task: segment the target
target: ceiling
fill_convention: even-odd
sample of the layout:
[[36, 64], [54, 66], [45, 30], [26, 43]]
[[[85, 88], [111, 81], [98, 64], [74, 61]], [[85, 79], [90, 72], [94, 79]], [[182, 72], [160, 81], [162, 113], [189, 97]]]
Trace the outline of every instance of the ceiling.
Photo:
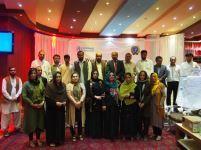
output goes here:
[[[11, 16], [18, 20], [27, 26], [35, 30], [43, 32], [65, 35], [85, 35], [108, 36], [112, 36], [133, 35], [141, 37], [151, 34], [168, 35], [178, 33], [184, 30], [190, 26], [201, 20], [201, 0], [0, 0], [0, 16]], [[195, 31], [190, 33], [192, 37], [195, 34], [201, 34], [201, 32], [197, 33]]]

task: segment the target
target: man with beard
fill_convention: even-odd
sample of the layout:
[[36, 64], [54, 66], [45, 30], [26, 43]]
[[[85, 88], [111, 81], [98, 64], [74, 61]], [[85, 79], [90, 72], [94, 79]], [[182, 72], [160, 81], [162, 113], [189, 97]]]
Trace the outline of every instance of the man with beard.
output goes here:
[[4, 135], [5, 137], [9, 136], [8, 128], [9, 126], [11, 115], [12, 113], [13, 115], [14, 123], [16, 131], [18, 131], [20, 128], [21, 123], [20, 112], [19, 104], [21, 92], [22, 92], [22, 82], [20, 78], [16, 76], [16, 68], [14, 67], [10, 67], [9, 70], [9, 75], [2, 79], [2, 90], [3, 100], [1, 104], [1, 108], [2, 112], [1, 115], [1, 130], [5, 131], [4, 132]]

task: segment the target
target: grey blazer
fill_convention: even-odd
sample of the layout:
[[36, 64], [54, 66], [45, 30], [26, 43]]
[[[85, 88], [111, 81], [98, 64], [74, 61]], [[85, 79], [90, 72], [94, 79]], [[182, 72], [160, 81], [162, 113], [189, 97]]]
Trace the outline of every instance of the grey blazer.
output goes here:
[[164, 85], [166, 85], [166, 83], [165, 79], [166, 79], [168, 74], [167, 67], [165, 65], [161, 65], [161, 67], [160, 68], [155, 65], [154, 66], [154, 72], [157, 73], [159, 78]]

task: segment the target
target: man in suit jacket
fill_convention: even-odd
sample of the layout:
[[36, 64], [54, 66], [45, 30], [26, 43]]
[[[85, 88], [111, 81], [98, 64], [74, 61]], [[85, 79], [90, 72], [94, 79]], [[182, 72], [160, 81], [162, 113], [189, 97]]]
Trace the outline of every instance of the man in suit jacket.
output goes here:
[[75, 61], [74, 64], [74, 71], [78, 73], [80, 78], [80, 82], [84, 84], [85, 84], [88, 79], [88, 62], [84, 60], [84, 52], [82, 51], [78, 51], [77, 53], [78, 61]]
[[118, 80], [122, 83], [124, 80], [125, 69], [124, 66], [123, 61], [118, 60], [118, 53], [116, 52], [112, 52], [111, 56], [112, 58], [112, 60], [108, 61], [106, 69], [106, 74], [110, 72], [114, 72], [117, 78], [117, 80]]
[[159, 80], [165, 85], [166, 85], [166, 81], [165, 80], [168, 74], [168, 73], [167, 69], [165, 65], [162, 65], [163, 58], [161, 56], [157, 56], [155, 59], [156, 63], [156, 65], [154, 65], [154, 72], [158, 74]]
[[105, 79], [104, 76], [105, 78], [106, 65], [106, 61], [102, 60], [102, 53], [101, 52], [97, 52], [96, 55], [96, 59], [95, 60], [91, 62], [92, 66], [92, 71], [95, 70], [97, 70], [99, 74], [99, 79], [104, 80]]

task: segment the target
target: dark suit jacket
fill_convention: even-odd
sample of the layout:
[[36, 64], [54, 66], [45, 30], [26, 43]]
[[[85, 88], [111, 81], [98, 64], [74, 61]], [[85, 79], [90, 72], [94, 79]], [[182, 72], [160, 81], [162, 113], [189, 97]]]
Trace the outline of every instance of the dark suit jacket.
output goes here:
[[[101, 63], [102, 67], [102, 71], [103, 79], [104, 79], [106, 71], [106, 61], [102, 60]], [[97, 67], [96, 63], [98, 62], [95, 61], [90, 62], [92, 63], [92, 72], [94, 70], [98, 70]]]
[[159, 69], [155, 64], [154, 67], [154, 72], [158, 74], [159, 79], [161, 79], [161, 81], [165, 86], [166, 84], [165, 80], [168, 74], [167, 67], [165, 65], [161, 65], [159, 74], [158, 72], [158, 68]]
[[117, 77], [119, 77], [119, 81], [122, 83], [124, 80], [125, 69], [124, 66], [123, 61], [117, 60], [117, 69], [115, 73], [114, 61], [113, 60], [109, 60], [111, 61], [108, 61], [106, 68], [106, 74], [110, 72], [114, 72]]

